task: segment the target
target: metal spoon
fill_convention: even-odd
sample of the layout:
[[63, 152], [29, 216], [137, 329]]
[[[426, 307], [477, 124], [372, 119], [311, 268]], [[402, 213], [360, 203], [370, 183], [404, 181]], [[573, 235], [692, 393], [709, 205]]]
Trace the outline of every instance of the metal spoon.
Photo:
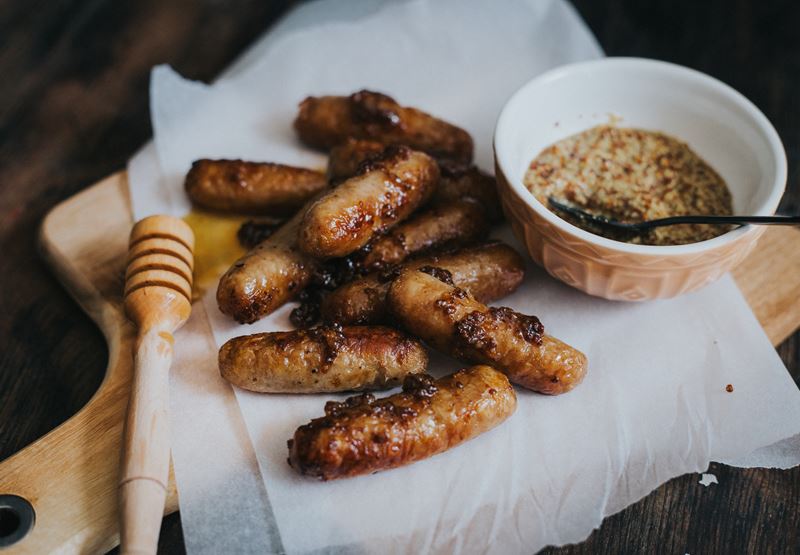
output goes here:
[[773, 225], [800, 225], [800, 216], [726, 216], [694, 215], [670, 217], [640, 222], [622, 222], [591, 213], [556, 200], [552, 197], [548, 197], [549, 205], [558, 211], [571, 215], [586, 223], [610, 230], [636, 234], [640, 234], [657, 227], [681, 224], [722, 224], [745, 225], [750, 224]]

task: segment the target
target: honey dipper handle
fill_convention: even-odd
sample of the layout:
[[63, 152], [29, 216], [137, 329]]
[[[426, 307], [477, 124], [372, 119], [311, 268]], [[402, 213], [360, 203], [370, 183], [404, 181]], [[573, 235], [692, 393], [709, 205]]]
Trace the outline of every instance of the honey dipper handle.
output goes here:
[[155, 554], [165, 502], [170, 458], [168, 414], [168, 396], [169, 372], [172, 356], [172, 336], [168, 331], [151, 329], [140, 335], [135, 351], [134, 374], [123, 439], [123, 451], [119, 493], [121, 524], [121, 554]]

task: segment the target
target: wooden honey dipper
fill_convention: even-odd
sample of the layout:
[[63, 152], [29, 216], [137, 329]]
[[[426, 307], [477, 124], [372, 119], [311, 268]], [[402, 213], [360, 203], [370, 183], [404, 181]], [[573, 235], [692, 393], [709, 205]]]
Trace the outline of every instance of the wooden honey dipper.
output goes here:
[[152, 216], [139, 221], [133, 228], [130, 235], [128, 262], [125, 279], [124, 304], [127, 317], [139, 327], [135, 348], [134, 374], [123, 439], [123, 449], [119, 490], [121, 527], [121, 552], [125, 554], [155, 553], [164, 509], [170, 457], [168, 415], [168, 375], [172, 358], [173, 332], [186, 322], [191, 312], [194, 235], [189, 226], [180, 219], [167, 216]]

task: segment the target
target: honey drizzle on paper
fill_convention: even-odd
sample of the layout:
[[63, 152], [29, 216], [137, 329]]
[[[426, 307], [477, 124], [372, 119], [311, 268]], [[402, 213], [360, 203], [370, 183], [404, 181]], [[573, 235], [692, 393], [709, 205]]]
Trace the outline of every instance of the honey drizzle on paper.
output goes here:
[[190, 226], [195, 235], [194, 264], [194, 282], [192, 296], [194, 301], [198, 300], [210, 288], [215, 288], [221, 275], [229, 268], [234, 261], [245, 254], [247, 250], [238, 242], [237, 233], [241, 225], [252, 217], [214, 212], [194, 207], [190, 213], [183, 217], [184, 221]]

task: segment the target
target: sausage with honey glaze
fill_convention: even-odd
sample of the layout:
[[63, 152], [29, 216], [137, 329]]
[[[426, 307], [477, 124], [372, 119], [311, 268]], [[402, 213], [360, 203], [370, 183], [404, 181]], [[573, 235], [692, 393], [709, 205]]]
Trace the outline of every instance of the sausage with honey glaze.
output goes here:
[[343, 143], [337, 145], [330, 150], [327, 169], [327, 176], [331, 183], [337, 183], [354, 175], [357, 173], [361, 164], [380, 155], [387, 146], [379, 142], [367, 140], [359, 140], [351, 137], [346, 139]]
[[435, 250], [452, 249], [475, 243], [488, 235], [490, 225], [481, 207], [470, 201], [457, 201], [450, 204], [432, 206], [413, 215], [407, 220], [394, 227], [384, 235], [377, 237], [364, 248], [364, 255], [355, 257], [357, 265], [367, 271], [378, 270], [398, 264], [411, 257]]
[[217, 303], [223, 313], [232, 317], [241, 323], [252, 323], [269, 314], [290, 300], [306, 287], [318, 265], [316, 261], [299, 250], [296, 243], [299, 226], [303, 215], [302, 210], [273, 234], [235, 262], [221, 278], [217, 290]]
[[223, 345], [219, 352], [219, 366], [222, 377], [234, 385], [251, 391], [275, 393], [311, 393], [374, 389], [385, 389], [399, 385], [405, 376], [424, 372], [427, 365], [427, 354], [420, 343], [393, 329], [375, 326], [355, 326], [351, 327], [319, 326], [312, 329], [264, 333], [234, 338]]
[[441, 161], [439, 165], [441, 177], [440, 183], [431, 202], [439, 204], [448, 204], [465, 199], [471, 199], [484, 209], [488, 218], [491, 222], [498, 222], [502, 220], [503, 216], [495, 178], [483, 172], [475, 166], [468, 166]]
[[[440, 160], [439, 165], [441, 179], [431, 202], [444, 205], [467, 199], [475, 200], [484, 210], [491, 222], [499, 222], [503, 217], [495, 180], [493, 177], [483, 172], [475, 166], [444, 160]], [[335, 183], [352, 176], [356, 174], [361, 164], [374, 158], [382, 152], [383, 146], [375, 141], [349, 139], [331, 150], [328, 165], [328, 178]]]
[[439, 171], [435, 161], [426, 154], [403, 147], [388, 147], [380, 157], [362, 166], [359, 174], [347, 180], [314, 201], [305, 213], [299, 230], [298, 243], [301, 249], [310, 256], [325, 258], [346, 256], [367, 244], [371, 239], [409, 217], [413, 211], [426, 202], [433, 193], [439, 178]]
[[281, 164], [249, 162], [238, 160], [213, 160], [203, 159], [194, 162], [186, 177], [185, 184], [186, 191], [191, 200], [198, 205], [215, 210], [275, 216], [291, 216], [312, 197], [327, 186], [326, 176], [321, 172]]
[[346, 141], [348, 137], [375, 141], [386, 145], [401, 144], [426, 152], [438, 158], [448, 158], [468, 163], [472, 158], [473, 142], [469, 134], [460, 128], [414, 108], [400, 106], [395, 100], [384, 94], [363, 90], [348, 96], [307, 97], [300, 105], [294, 126], [302, 141], [315, 148], [327, 150]]
[[463, 289], [453, 286], [441, 269], [433, 269], [430, 275], [418, 270], [404, 272], [391, 284], [387, 298], [390, 311], [402, 326], [437, 349], [464, 361], [489, 364], [504, 372], [512, 382], [529, 389], [546, 394], [559, 394], [567, 392], [580, 383], [586, 373], [587, 361], [584, 354], [555, 338], [544, 334], [543, 327], [537, 318], [518, 313], [508, 308], [490, 308], [481, 303]]
[[377, 401], [370, 393], [352, 397], [343, 402], [330, 402], [325, 405], [325, 416], [299, 427], [289, 442], [289, 464], [300, 473], [323, 480], [328, 480], [372, 473], [413, 463], [445, 451], [495, 427], [511, 416], [516, 408], [516, 395], [506, 376], [489, 366], [481, 365], [462, 370], [438, 380], [424, 374], [406, 377], [402, 392]]
[[[524, 277], [524, 263], [516, 251], [505, 244], [494, 242], [460, 250], [456, 252], [426, 257], [405, 263], [399, 270], [413, 270], [428, 266], [441, 268], [449, 272], [455, 285], [468, 291], [478, 300], [485, 303], [505, 297], [517, 289]], [[346, 324], [365, 324], [386, 321], [387, 312], [386, 297], [393, 277], [398, 276], [397, 272], [371, 274], [345, 284], [330, 293], [322, 302], [321, 313], [324, 320]]]

